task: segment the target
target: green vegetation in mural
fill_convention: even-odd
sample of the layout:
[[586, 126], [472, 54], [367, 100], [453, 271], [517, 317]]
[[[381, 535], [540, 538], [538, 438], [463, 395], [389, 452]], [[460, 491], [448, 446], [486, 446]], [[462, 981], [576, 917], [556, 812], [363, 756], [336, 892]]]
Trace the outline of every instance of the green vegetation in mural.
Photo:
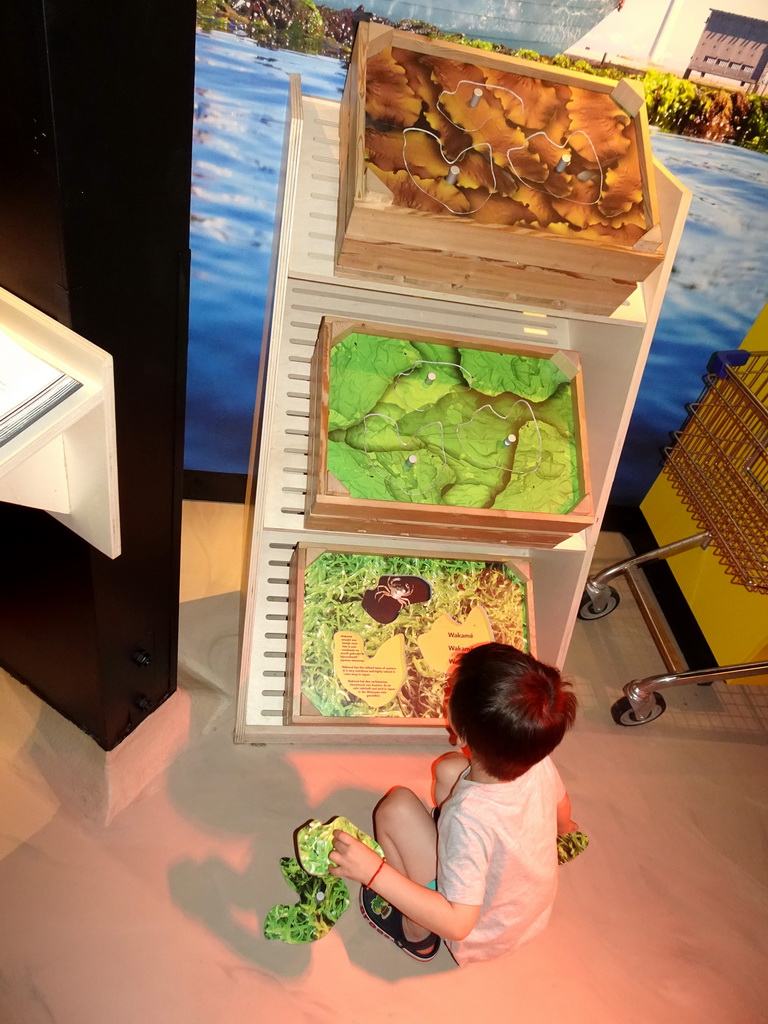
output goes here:
[[519, 355], [352, 333], [331, 348], [327, 468], [356, 498], [544, 513], [568, 513], [584, 495], [580, 494], [571, 382], [552, 360], [544, 356]]
[[[441, 33], [436, 26], [412, 18], [393, 23], [396, 28], [439, 39], [617, 80], [626, 77], [641, 80], [644, 86], [650, 123], [668, 132], [732, 144], [762, 152], [768, 152], [768, 98], [695, 83], [672, 74], [653, 71], [638, 74], [635, 70], [612, 66], [593, 65], [582, 59], [573, 59], [563, 55], [548, 57], [527, 49], [514, 49], [461, 35]], [[339, 11], [314, 4], [312, 0], [252, 0], [249, 7], [220, 0], [197, 0], [198, 24], [203, 28], [245, 32], [263, 45], [309, 52], [348, 56], [354, 37], [353, 7]]]

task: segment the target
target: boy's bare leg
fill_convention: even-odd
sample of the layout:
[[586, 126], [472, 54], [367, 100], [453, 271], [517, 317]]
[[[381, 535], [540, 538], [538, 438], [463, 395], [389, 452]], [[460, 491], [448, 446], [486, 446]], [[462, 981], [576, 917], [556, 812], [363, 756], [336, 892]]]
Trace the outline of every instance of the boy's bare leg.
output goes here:
[[[415, 794], [407, 788], [397, 787], [387, 794], [374, 811], [376, 837], [382, 848], [389, 863], [412, 881], [427, 887], [437, 876], [437, 829], [431, 814]], [[403, 930], [409, 940], [418, 942], [430, 934], [429, 930], [403, 916]]]

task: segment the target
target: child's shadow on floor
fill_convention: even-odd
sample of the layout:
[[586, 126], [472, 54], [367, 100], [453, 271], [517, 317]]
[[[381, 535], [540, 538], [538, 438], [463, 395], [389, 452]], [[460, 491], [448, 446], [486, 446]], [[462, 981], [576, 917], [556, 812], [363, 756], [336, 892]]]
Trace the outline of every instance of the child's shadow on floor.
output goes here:
[[[209, 767], [196, 786], [194, 765], [186, 764], [171, 774], [170, 785], [173, 798], [181, 810], [211, 828], [249, 840], [244, 844], [236, 842], [232, 861], [243, 861], [243, 868], [216, 857], [182, 859], [170, 867], [167, 879], [172, 900], [184, 913], [197, 920], [246, 961], [280, 976], [293, 977], [303, 974], [310, 965], [314, 943], [295, 945], [264, 938], [263, 927], [268, 910], [278, 904], [296, 904], [298, 897], [280, 873], [280, 857], [295, 856], [294, 831], [313, 818], [324, 822], [341, 814], [366, 831], [372, 831], [371, 814], [379, 795], [360, 789], [340, 790], [313, 807], [308, 806], [300, 777], [288, 760], [270, 753], [269, 772], [280, 776], [280, 786], [261, 785], [255, 800], [253, 780], [261, 774], [256, 767], [250, 779], [242, 770], [227, 772], [227, 759], [240, 759], [247, 751], [233, 746], [228, 753], [220, 749], [220, 738], [206, 738], [192, 756]], [[333, 929], [343, 942], [350, 960], [362, 969], [385, 980], [436, 973], [454, 964], [446, 950], [429, 964], [418, 964], [373, 930], [359, 913], [359, 886], [349, 881], [350, 906]], [[296, 808], [294, 830], [286, 826], [286, 807]], [[209, 743], [219, 747], [211, 758], [203, 756]]]

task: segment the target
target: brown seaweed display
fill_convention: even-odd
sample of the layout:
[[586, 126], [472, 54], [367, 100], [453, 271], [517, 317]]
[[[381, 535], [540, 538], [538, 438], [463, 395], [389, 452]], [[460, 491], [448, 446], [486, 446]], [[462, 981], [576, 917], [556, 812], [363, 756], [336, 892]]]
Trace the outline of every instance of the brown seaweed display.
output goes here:
[[635, 124], [608, 93], [465, 63], [397, 47], [387, 47], [368, 59], [366, 69], [365, 165], [391, 190], [394, 204], [448, 216], [469, 217], [480, 223], [523, 227], [631, 247], [648, 229]]

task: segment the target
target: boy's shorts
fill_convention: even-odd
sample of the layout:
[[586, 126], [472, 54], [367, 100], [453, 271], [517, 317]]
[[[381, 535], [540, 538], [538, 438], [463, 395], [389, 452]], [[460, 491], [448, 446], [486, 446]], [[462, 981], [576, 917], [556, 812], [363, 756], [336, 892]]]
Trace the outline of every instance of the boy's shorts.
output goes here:
[[435, 879], [426, 885], [426, 888], [433, 889], [431, 890], [437, 891], [437, 880]]

